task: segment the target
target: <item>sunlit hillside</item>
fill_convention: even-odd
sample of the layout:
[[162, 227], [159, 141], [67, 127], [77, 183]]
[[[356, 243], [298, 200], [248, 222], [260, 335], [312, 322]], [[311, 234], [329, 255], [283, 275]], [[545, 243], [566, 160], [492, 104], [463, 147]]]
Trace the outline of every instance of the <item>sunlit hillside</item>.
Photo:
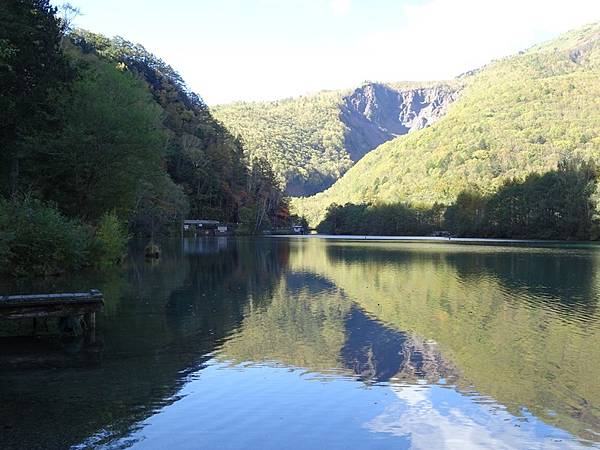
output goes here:
[[598, 159], [600, 153], [600, 25], [596, 23], [567, 34], [557, 39], [511, 57], [490, 64], [474, 74], [446, 115], [432, 126], [388, 142], [368, 154], [327, 191], [305, 199], [295, 199], [293, 205], [315, 225], [321, 220], [328, 205], [335, 203], [394, 202], [403, 201], [430, 205], [436, 202], [447, 203], [453, 201], [461, 190], [472, 186], [484, 192], [493, 192], [504, 180], [536, 171], [542, 172], [556, 167], [558, 161], [567, 156]]
[[366, 82], [355, 89], [325, 92], [271, 102], [240, 102], [211, 108], [213, 115], [244, 141], [249, 158], [264, 157], [270, 162], [290, 195], [309, 195], [324, 190], [343, 175], [353, 164], [379, 145], [395, 137], [426, 127], [444, 115], [449, 106], [457, 97], [465, 80], [455, 80], [451, 82], [426, 82], [382, 83]]

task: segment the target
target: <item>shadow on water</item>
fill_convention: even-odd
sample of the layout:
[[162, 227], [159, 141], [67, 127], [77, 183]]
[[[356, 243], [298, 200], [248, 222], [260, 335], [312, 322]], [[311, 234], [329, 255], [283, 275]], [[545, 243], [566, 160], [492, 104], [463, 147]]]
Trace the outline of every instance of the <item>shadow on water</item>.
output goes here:
[[[176, 395], [190, 372], [198, 370], [229, 334], [233, 333], [243, 317], [243, 310], [249, 298], [260, 299], [277, 284], [280, 270], [286, 258], [286, 246], [261, 251], [249, 242], [230, 241], [215, 252], [181, 252], [177, 244], [163, 247], [163, 256], [159, 262], [146, 262], [135, 248], [126, 272], [111, 276], [92, 274], [86, 279], [82, 276], [69, 285], [70, 290], [98, 287], [106, 294], [106, 311], [99, 317], [96, 343], [93, 350], [78, 341], [66, 342], [56, 338], [26, 339], [0, 338], [1, 363], [0, 372], [0, 449], [67, 448], [95, 435], [93, 445], [108, 442], [115, 436], [122, 436], [157, 410], [177, 399]], [[60, 280], [53, 280], [49, 286], [41, 283], [36, 286], [38, 290], [62, 288]]]

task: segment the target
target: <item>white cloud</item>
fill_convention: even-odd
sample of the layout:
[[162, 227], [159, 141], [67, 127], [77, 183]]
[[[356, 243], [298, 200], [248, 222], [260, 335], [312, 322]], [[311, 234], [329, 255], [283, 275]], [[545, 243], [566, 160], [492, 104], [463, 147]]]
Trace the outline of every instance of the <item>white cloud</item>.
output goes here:
[[351, 4], [351, 0], [330, 0], [330, 6], [332, 13], [336, 16], [343, 16], [347, 14], [350, 10]]
[[451, 449], [466, 450], [537, 448], [550, 450], [569, 449], [581, 449], [586, 448], [574, 440], [570, 440], [566, 432], [548, 427], [543, 434], [538, 434], [537, 419], [532, 417], [525, 421], [513, 416], [502, 407], [484, 402], [477, 403], [476, 398], [464, 397], [456, 391], [447, 390], [444, 397], [453, 404], [432, 399], [432, 391], [445, 388], [416, 386], [392, 386], [391, 389], [400, 401], [390, 405], [378, 416], [365, 425], [370, 430], [374, 432], [410, 437], [411, 448], [418, 450]]

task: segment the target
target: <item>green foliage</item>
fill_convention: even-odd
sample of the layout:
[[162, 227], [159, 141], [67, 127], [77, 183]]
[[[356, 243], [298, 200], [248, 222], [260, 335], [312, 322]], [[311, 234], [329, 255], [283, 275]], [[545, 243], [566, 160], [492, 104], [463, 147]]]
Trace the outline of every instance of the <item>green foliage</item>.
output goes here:
[[30, 179], [35, 180], [35, 186], [44, 198], [54, 201], [65, 214], [88, 221], [95, 221], [108, 211], [116, 211], [120, 218], [130, 218], [135, 210], [137, 192], [142, 183], [151, 181], [164, 172], [161, 166], [167, 136], [161, 127], [161, 110], [154, 102], [144, 85], [130, 74], [120, 72], [112, 65], [89, 56], [82, 62], [80, 52], [71, 51], [72, 58], [80, 62], [79, 76], [72, 85], [68, 93], [61, 98], [64, 122], [64, 130], [50, 138], [46, 145], [38, 145], [35, 149], [35, 159], [28, 169]]
[[446, 209], [445, 214], [445, 226], [457, 236], [478, 236], [483, 231], [485, 218], [486, 206], [486, 198], [480, 193], [474, 190], [468, 190], [459, 193], [455, 202]]
[[271, 102], [241, 102], [212, 108], [215, 117], [220, 120], [236, 134], [242, 137], [251, 158], [264, 158], [271, 164], [281, 183], [287, 185], [287, 190], [292, 194], [301, 194], [318, 192], [342, 175], [353, 164], [344, 146], [345, 127], [340, 118], [340, 107], [343, 97], [343, 92], [323, 92], [313, 95]]
[[127, 252], [127, 245], [129, 238], [126, 228], [121, 222], [118, 217], [113, 211], [105, 214], [101, 217], [95, 236], [93, 260], [95, 265], [101, 268], [107, 268], [115, 265], [120, 264]]
[[318, 227], [318, 232], [330, 234], [395, 235], [428, 235], [436, 232], [449, 231], [455, 236], [530, 239], [569, 239], [590, 240], [598, 237], [597, 183], [598, 171], [593, 163], [574, 161], [561, 161], [558, 169], [544, 174], [530, 174], [523, 180], [514, 179], [506, 181], [496, 193], [485, 195], [472, 190], [461, 192], [454, 203], [447, 207], [440, 205], [416, 208], [403, 203], [371, 205], [347, 204], [343, 206], [330, 205], [323, 220]]
[[154, 100], [163, 111], [162, 126], [168, 137], [166, 144], [165, 166], [173, 182], [180, 186], [187, 197], [189, 205], [189, 213], [192, 217], [217, 219], [227, 221], [237, 221], [239, 209], [244, 201], [254, 201], [247, 198], [245, 190], [248, 173], [242, 145], [220, 123], [215, 120], [201, 98], [192, 92], [174, 69], [139, 45], [120, 38], [109, 39], [103, 36], [82, 30], [75, 30], [70, 36], [74, 44], [86, 54], [95, 55], [144, 81]]
[[401, 201], [419, 204], [452, 203], [462, 191], [476, 189], [487, 195], [498, 190], [506, 180], [523, 177], [532, 172], [542, 173], [556, 169], [558, 162], [566, 156], [598, 161], [600, 157], [600, 39], [600, 24], [594, 24], [518, 55], [492, 63], [464, 80], [465, 86], [458, 99], [443, 118], [428, 128], [395, 139], [382, 145], [365, 156], [327, 191], [305, 199], [293, 199], [292, 205], [298, 213], [307, 216], [312, 225], [320, 222], [330, 204], [337, 203], [393, 203]]
[[92, 265], [103, 268], [119, 264], [126, 253], [127, 243], [129, 239], [126, 228], [114, 212], [110, 212], [103, 215], [94, 233], [91, 228], [74, 219], [69, 219], [58, 211], [56, 207], [31, 197], [26, 197], [21, 200], [0, 200], [0, 274], [15, 276], [50, 276], [78, 270]]
[[498, 191], [485, 200], [483, 220], [480, 226], [480, 234], [495, 237], [558, 239], [589, 239], [595, 237], [595, 228], [593, 195], [596, 191], [597, 171], [593, 163], [560, 162], [558, 170], [542, 174], [529, 174], [524, 181], [512, 180], [506, 181]]
[[[193, 217], [238, 222], [240, 208], [255, 211], [252, 229], [256, 231], [269, 225], [280, 207], [281, 191], [267, 162], [249, 168], [240, 142], [215, 120], [202, 100], [189, 89], [176, 71], [140, 46], [119, 38], [111, 39], [80, 30], [64, 37], [68, 24], [55, 17], [56, 11], [46, 0], [10, 0], [0, 5], [0, 80], [3, 90], [0, 99], [0, 131], [1, 161], [0, 194], [16, 197], [18, 190], [41, 200], [29, 200], [21, 206], [4, 207], [3, 226], [0, 230], [0, 261], [11, 274], [52, 274], [94, 264], [104, 267], [117, 263], [123, 255], [127, 238], [126, 225], [138, 232], [150, 234], [166, 230], [189, 212]], [[28, 227], [16, 231], [10, 224], [30, 210], [38, 214]], [[82, 223], [99, 226], [93, 243]]]
[[268, 161], [264, 158], [257, 158], [252, 161], [248, 183], [248, 192], [255, 201], [252, 210], [255, 215], [253, 219], [249, 217], [246, 220], [250, 219], [249, 224], [253, 224], [255, 232], [271, 228], [273, 224], [272, 222], [275, 217], [282, 202], [282, 192], [275, 174], [272, 169]]
[[4, 264], [0, 265], [0, 271], [6, 274], [16, 276], [41, 275], [54, 275], [67, 271], [77, 270], [84, 266], [88, 258], [92, 238], [89, 230], [78, 221], [66, 218], [53, 207], [29, 197], [21, 201], [17, 200], [8, 201], [0, 199], [0, 261]]
[[348, 204], [341, 206], [334, 204], [329, 207], [325, 218], [316, 229], [321, 233], [332, 234], [388, 235], [427, 235], [440, 228], [443, 209], [437, 206], [433, 208], [421, 208], [399, 203], [384, 205], [362, 205]]
[[189, 212], [189, 204], [188, 199], [181, 186], [175, 184], [167, 174], [165, 174], [149, 183], [145, 183], [140, 186], [135, 214], [132, 223], [132, 227], [136, 232], [153, 237], [157, 234], [168, 232], [169, 225], [173, 229], [175, 224], [178, 232], [181, 220]]
[[49, 0], [3, 0], [0, 5], [0, 84], [2, 92], [0, 96], [0, 147], [2, 151], [0, 155], [0, 193], [15, 195], [21, 188], [21, 169], [22, 161], [28, 158], [33, 147], [26, 142], [44, 133], [54, 131], [58, 125], [55, 104], [56, 97], [72, 77], [72, 71], [60, 48], [64, 30], [60, 21], [55, 16], [56, 9], [51, 5]]

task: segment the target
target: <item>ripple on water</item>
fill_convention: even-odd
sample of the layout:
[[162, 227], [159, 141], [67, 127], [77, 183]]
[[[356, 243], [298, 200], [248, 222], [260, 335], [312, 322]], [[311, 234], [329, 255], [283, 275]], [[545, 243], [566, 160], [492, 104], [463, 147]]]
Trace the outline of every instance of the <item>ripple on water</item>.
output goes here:
[[598, 304], [600, 285], [598, 248], [554, 248], [378, 242], [330, 242], [314, 240], [225, 240], [216, 245], [165, 246], [165, 258], [153, 266], [134, 256], [123, 274], [113, 278], [99, 275], [74, 281], [74, 287], [92, 284], [107, 294], [106, 312], [99, 318], [96, 342], [54, 340], [43, 347], [7, 344], [0, 353], [0, 419], [12, 432], [0, 434], [0, 448], [199, 448], [557, 448], [598, 447], [600, 428], [600, 352], [593, 351], [600, 343]]

